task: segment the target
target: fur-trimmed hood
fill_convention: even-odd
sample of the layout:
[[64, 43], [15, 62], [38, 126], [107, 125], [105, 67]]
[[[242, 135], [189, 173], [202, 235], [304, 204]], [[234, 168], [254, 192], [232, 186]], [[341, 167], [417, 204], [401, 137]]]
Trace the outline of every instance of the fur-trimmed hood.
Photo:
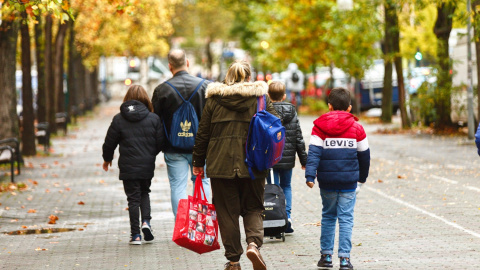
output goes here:
[[232, 85], [228, 85], [221, 83], [216, 82], [214, 83], [210, 83], [207, 88], [206, 93], [206, 99], [216, 95], [223, 96], [228, 96], [239, 95], [245, 97], [266, 95], [268, 92], [268, 86], [266, 82], [262, 81], [257, 81], [255, 82], [249, 82], [239, 83]]

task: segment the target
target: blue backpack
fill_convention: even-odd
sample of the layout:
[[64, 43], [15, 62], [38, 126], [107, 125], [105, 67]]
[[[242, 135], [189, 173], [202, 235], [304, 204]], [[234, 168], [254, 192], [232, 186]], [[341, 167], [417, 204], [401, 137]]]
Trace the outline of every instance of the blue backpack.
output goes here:
[[182, 149], [187, 150], [192, 150], [193, 148], [198, 128], [198, 118], [194, 106], [189, 102], [203, 84], [204, 80], [202, 80], [197, 86], [193, 93], [188, 100], [185, 100], [178, 90], [168, 81], [165, 82], [172, 87], [177, 93], [183, 101], [182, 105], [177, 108], [173, 115], [169, 134], [166, 129], [165, 120], [164, 123], [165, 133], [169, 142], [173, 147]]
[[257, 97], [257, 113], [252, 118], [249, 128], [246, 145], [246, 161], [251, 179], [255, 179], [252, 169], [253, 168], [259, 171], [263, 171], [271, 168], [282, 159], [283, 151], [285, 143], [285, 129], [282, 125], [280, 119], [272, 114], [266, 111], [266, 96]]

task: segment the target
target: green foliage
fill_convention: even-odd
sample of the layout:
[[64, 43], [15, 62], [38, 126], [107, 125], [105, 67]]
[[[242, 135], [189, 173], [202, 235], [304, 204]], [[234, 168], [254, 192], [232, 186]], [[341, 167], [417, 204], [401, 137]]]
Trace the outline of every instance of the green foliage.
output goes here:
[[419, 125], [423, 124], [427, 126], [436, 121], [436, 110], [434, 105], [435, 97], [435, 85], [427, 82], [423, 82], [421, 86], [418, 89], [418, 93], [416, 96], [412, 97], [410, 101], [410, 105], [412, 113], [412, 121]]
[[321, 115], [329, 111], [328, 106], [324, 100], [311, 97], [305, 97], [303, 100], [304, 107], [301, 111], [302, 114], [315, 115]]

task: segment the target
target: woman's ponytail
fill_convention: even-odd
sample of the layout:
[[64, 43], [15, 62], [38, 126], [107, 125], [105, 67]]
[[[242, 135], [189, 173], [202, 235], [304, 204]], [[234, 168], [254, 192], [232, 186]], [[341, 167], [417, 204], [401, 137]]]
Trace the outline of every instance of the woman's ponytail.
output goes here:
[[250, 66], [247, 61], [241, 60], [240, 61], [236, 61], [232, 63], [228, 70], [225, 78], [224, 83], [228, 85], [233, 85], [233, 84], [247, 81], [250, 78], [251, 74], [251, 70]]

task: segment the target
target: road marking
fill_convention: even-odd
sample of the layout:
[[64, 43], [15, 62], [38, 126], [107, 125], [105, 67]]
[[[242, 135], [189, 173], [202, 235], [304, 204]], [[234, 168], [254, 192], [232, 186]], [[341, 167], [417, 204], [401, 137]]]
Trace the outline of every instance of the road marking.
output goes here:
[[466, 186], [467, 189], [473, 190], [479, 192], [480, 192], [480, 188], [475, 187], [471, 186]]
[[465, 232], [469, 234], [478, 238], [480, 238], [480, 234], [476, 232], [467, 229], [457, 224], [447, 220], [446, 219], [436, 215], [435, 214], [422, 209], [416, 206], [396, 198], [396, 197], [391, 196], [377, 189], [373, 188], [363, 185], [362, 188], [366, 188], [366, 189], [378, 194], [399, 204], [403, 205], [415, 210], [431, 217], [439, 220], [443, 222], [448, 225]]
[[432, 178], [435, 178], [443, 181], [449, 183], [454, 184], [458, 184], [458, 181], [453, 180], [446, 178], [434, 175], [431, 175]]

